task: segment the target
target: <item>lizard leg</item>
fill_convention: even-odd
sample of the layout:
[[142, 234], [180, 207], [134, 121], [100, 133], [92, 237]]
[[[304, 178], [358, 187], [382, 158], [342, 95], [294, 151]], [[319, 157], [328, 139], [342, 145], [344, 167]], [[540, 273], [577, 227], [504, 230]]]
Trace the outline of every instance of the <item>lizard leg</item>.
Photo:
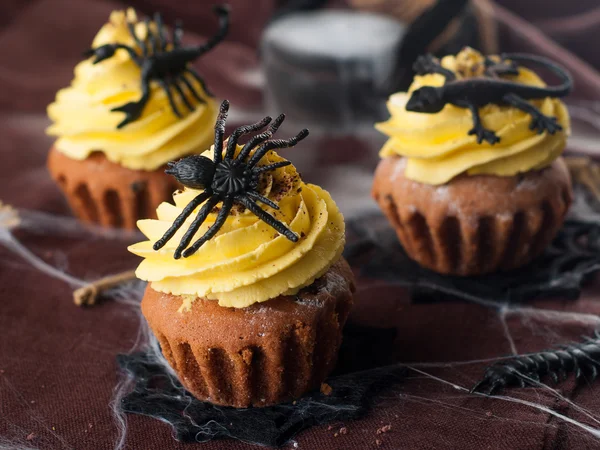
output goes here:
[[510, 61], [504, 58], [503, 58], [498, 62], [488, 57], [486, 57], [484, 61], [485, 67], [485, 75], [491, 77], [496, 78], [505, 75], [511, 75], [515, 76], [519, 75], [519, 71], [518, 66], [514, 61]]
[[553, 134], [557, 131], [562, 130], [562, 126], [557, 122], [557, 117], [546, 116], [537, 108], [526, 100], [513, 93], [508, 93], [503, 98], [504, 102], [529, 114], [532, 118], [529, 128], [539, 134], [543, 133], [544, 131], [548, 131], [548, 133]]
[[500, 139], [493, 130], [487, 129], [483, 126], [479, 112], [477, 106], [471, 103], [466, 103], [460, 107], [465, 107], [469, 109], [472, 115], [473, 124], [473, 128], [468, 132], [468, 135], [475, 135], [477, 138], [477, 143], [481, 144], [484, 140], [488, 142], [492, 145], [500, 141]]
[[446, 78], [446, 82], [449, 82], [455, 80], [455, 74], [450, 70], [443, 67], [439, 62], [439, 60], [430, 54], [419, 56], [413, 65], [413, 69], [417, 75], [423, 75], [433, 73], [437, 73], [442, 75]]

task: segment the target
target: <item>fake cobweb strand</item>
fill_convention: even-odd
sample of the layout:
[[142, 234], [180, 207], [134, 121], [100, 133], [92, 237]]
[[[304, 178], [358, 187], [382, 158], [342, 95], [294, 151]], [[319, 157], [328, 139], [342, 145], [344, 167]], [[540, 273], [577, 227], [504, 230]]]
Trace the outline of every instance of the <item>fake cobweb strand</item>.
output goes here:
[[[372, 392], [378, 392], [382, 387], [396, 384], [406, 369], [401, 365], [376, 367], [368, 370], [352, 370], [331, 377], [328, 381], [334, 390], [329, 396], [314, 392], [292, 403], [263, 408], [238, 409], [218, 407], [193, 399], [176, 380], [174, 376], [166, 376], [163, 369], [168, 367], [163, 360], [155, 361], [153, 352], [159, 352], [157, 347], [154, 351], [119, 356], [119, 365], [128, 372], [139, 374], [135, 389], [124, 401], [123, 407], [127, 412], [149, 415], [170, 424], [180, 440], [202, 442], [213, 439], [230, 438], [256, 444], [279, 446], [290, 441], [293, 436], [307, 427], [337, 421], [352, 421], [366, 412], [365, 402], [372, 398]], [[162, 406], [161, 399], [165, 401]]]
[[[600, 428], [596, 428], [578, 421], [572, 418], [553, 410], [549, 407], [526, 400], [504, 395], [497, 395], [490, 397], [484, 394], [476, 393], [471, 393], [474, 395], [490, 398], [497, 400], [515, 403], [524, 405], [548, 414], [556, 418], [581, 429], [591, 435], [595, 438], [600, 439]], [[410, 365], [406, 367], [430, 379], [449, 386], [456, 390], [461, 392], [470, 393], [470, 389], [435, 376]], [[588, 411], [580, 407], [570, 400], [563, 396], [557, 391], [546, 385], [541, 383], [536, 383], [542, 388], [548, 390], [558, 398], [566, 402], [571, 406], [574, 406], [577, 410], [593, 420], [594, 422], [599, 423], [597, 419], [591, 415]]]
[[[554, 323], [575, 322], [587, 327], [596, 326], [600, 319], [597, 315], [572, 312], [563, 312], [525, 307], [521, 305], [510, 305], [509, 302], [481, 301], [474, 297], [465, 300], [467, 300], [496, 311], [503, 325], [502, 329], [513, 352], [517, 352], [506, 318], [513, 316], [528, 318], [539, 316]], [[522, 404], [546, 413], [577, 427], [593, 437], [598, 438], [598, 429], [554, 411], [544, 405], [504, 395], [498, 396], [498, 400]], [[596, 421], [595, 417], [589, 412], [572, 401], [567, 399], [556, 390], [541, 383], [535, 384], [542, 389], [546, 389], [555, 396], [572, 405], [573, 409], [579, 412], [591, 420]], [[440, 366], [464, 365], [483, 361], [460, 361], [455, 364], [439, 363]], [[443, 382], [454, 386], [460, 392], [464, 393], [470, 390], [440, 378]], [[511, 359], [511, 357], [489, 358], [487, 361], [496, 361], [506, 359]], [[423, 367], [427, 365], [434, 367], [437, 363], [424, 363]], [[409, 368], [416, 369], [412, 364]]]
[[[537, 316], [555, 323], [570, 322], [575, 322], [587, 327], [596, 326], [600, 320], [598, 316], [591, 314], [538, 309], [536, 308], [511, 306], [510, 310], [505, 310], [506, 314], [514, 314], [529, 317]], [[497, 400], [519, 403], [550, 414], [585, 431], [596, 438], [598, 437], [598, 429], [594, 428], [551, 410], [543, 405], [536, 404], [536, 403], [507, 396], [496, 396]], [[418, 372], [417, 367], [441, 367], [458, 366], [505, 359], [510, 359], [510, 357], [499, 357], [480, 360], [433, 363], [417, 363], [409, 364], [410, 368]], [[122, 291], [120, 296], [116, 296], [122, 301], [131, 306], [135, 306], [139, 310], [139, 299], [134, 297], [141, 297], [141, 291], [134, 290]], [[590, 415], [588, 411], [560, 395], [557, 391], [546, 385], [540, 383], [536, 385], [543, 389], [548, 389], [553, 395], [560, 396], [577, 410], [585, 415]], [[31, 264], [43, 272], [47, 264], [26, 249], [24, 253], [29, 255], [24, 258], [28, 261], [36, 261]], [[467, 392], [468, 389], [437, 377], [433, 377], [436, 381], [453, 386], [460, 392]], [[10, 233], [2, 232], [1, 236], [3, 242], [15, 242]], [[80, 284], [84, 282], [68, 275], [64, 277], [61, 271], [59, 277], [62, 281], [77, 280]], [[142, 333], [138, 333], [138, 340], [136, 346], [142, 346], [147, 339]], [[123, 448], [126, 434], [122, 434], [116, 445], [116, 449]], [[10, 248], [15, 252], [25, 248], [18, 243]], [[126, 422], [121, 422], [122, 433], [126, 432]], [[49, 275], [54, 276], [56, 269], [51, 267]], [[498, 311], [497, 304], [481, 306], [491, 306]], [[431, 378], [430, 374], [420, 371], [424, 375]], [[115, 406], [118, 405], [118, 401], [111, 404]], [[141, 320], [141, 329], [145, 328]], [[156, 354], [160, 355], [160, 351], [156, 350]], [[505, 332], [510, 333], [507, 327]], [[57, 231], [61, 230], [59, 226]]]
[[19, 256], [30, 264], [35, 268], [53, 278], [63, 281], [72, 286], [81, 287], [85, 286], [87, 283], [66, 273], [61, 271], [50, 265], [34, 254], [17, 240], [9, 233], [4, 233], [0, 235], [0, 239], [4, 244], [4, 246]]
[[[142, 349], [147, 349], [152, 356], [152, 360], [163, 367], [165, 371], [175, 377], [175, 373], [162, 354], [157, 340], [151, 331], [141, 312], [140, 303], [145, 287], [145, 283], [139, 281], [115, 288], [107, 292], [107, 296], [128, 307], [136, 316], [138, 324], [135, 340], [128, 352], [129, 355]], [[127, 427], [127, 416], [121, 407], [122, 400], [131, 390], [135, 383], [135, 378], [133, 374], [121, 371], [120, 379], [114, 388], [112, 397], [109, 406], [111, 412], [117, 429], [117, 438], [114, 445], [113, 450], [121, 450], [125, 448], [128, 428]]]
[[133, 277], [132, 272], [110, 275], [99, 280], [100, 284], [96, 285], [95, 282], [87, 282], [71, 275], [49, 264], [32, 252], [15, 238], [11, 231], [17, 228], [44, 235], [52, 235], [67, 236], [71, 238], [78, 237], [87, 237], [129, 240], [137, 233], [115, 229], [107, 229], [95, 226], [84, 226], [77, 220], [65, 217], [55, 216], [35, 211], [17, 210], [8, 207], [7, 211], [10, 216], [6, 221], [8, 225], [0, 224], [0, 242], [9, 250], [18, 255], [32, 266], [42, 272], [51, 277], [62, 281], [77, 289], [74, 294], [76, 304], [88, 304], [77, 300], [78, 291], [85, 297], [93, 296], [95, 300], [105, 290], [109, 290], [113, 285], [130, 281]]
[[41, 235], [64, 236], [72, 239], [77, 238], [97, 238], [128, 241], [141, 236], [141, 232], [117, 228], [108, 228], [93, 224], [85, 224], [76, 219], [71, 217], [55, 215], [39, 211], [24, 209], [17, 209], [19, 223], [17, 228], [36, 235]]
[[[29, 401], [16, 388], [9, 380], [7, 377], [0, 377], [0, 387], [1, 387], [9, 391], [15, 396], [28, 412], [28, 417], [40, 427], [49, 434], [52, 439], [46, 439], [44, 442], [50, 444], [51, 441], [52, 448], [62, 448], [68, 449], [70, 447], [66, 441], [54, 428], [49, 425], [31, 405]], [[17, 449], [22, 450], [26, 450], [30, 448], [26, 443], [11, 441], [0, 437], [0, 450], [5, 450], [3, 449], [12, 450]], [[55, 440], [61, 445], [57, 447]], [[22, 435], [26, 435], [25, 430], [23, 430]], [[17, 423], [17, 428], [22, 428], [18, 425]]]

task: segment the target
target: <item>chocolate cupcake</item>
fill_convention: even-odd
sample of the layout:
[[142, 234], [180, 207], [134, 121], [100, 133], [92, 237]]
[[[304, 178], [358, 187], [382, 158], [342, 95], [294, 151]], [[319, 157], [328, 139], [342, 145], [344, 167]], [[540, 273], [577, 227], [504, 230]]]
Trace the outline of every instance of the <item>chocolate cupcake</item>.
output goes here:
[[[55, 102], [48, 106], [48, 114], [53, 123], [46, 132], [57, 138], [49, 154], [48, 167], [52, 176], [64, 193], [75, 214], [85, 222], [133, 229], [138, 218], [151, 217], [159, 203], [168, 199], [177, 185], [175, 181], [164, 174], [165, 164], [172, 159], [203, 151], [211, 141], [211, 131], [217, 112], [217, 105], [206, 89], [204, 82], [188, 64], [224, 39], [228, 25], [228, 12], [224, 9], [217, 9], [221, 26], [217, 35], [203, 46], [186, 48], [190, 57], [183, 61], [176, 53], [184, 50], [180, 45], [181, 29], [176, 30], [170, 43], [159, 14], [147, 23], [139, 22], [133, 9], [112, 12], [109, 22], [100, 29], [85, 60], [76, 66], [74, 79], [69, 87], [58, 91]], [[165, 69], [170, 75], [162, 77]]]
[[[441, 273], [457, 275], [474, 275], [513, 269], [525, 264], [543, 252], [561, 226], [572, 200], [572, 190], [569, 174], [561, 157], [570, 129], [569, 117], [565, 105], [556, 97], [568, 94], [571, 87], [570, 75], [546, 58], [514, 54], [510, 60], [494, 56], [486, 58], [468, 47], [455, 56], [448, 56], [439, 61], [431, 57], [421, 58], [416, 64], [417, 75], [407, 93], [394, 94], [387, 103], [392, 118], [376, 127], [390, 137], [381, 152], [382, 159], [376, 171], [372, 194], [390, 221], [408, 255], [423, 266]], [[562, 77], [562, 84], [551, 89], [532, 71], [516, 64], [522, 61], [539, 63]], [[450, 83], [463, 89], [461, 98], [453, 99], [451, 89], [441, 87]], [[477, 89], [486, 89], [487, 98], [469, 98], [477, 93]], [[496, 101], [490, 92], [495, 89], [503, 94]], [[537, 89], [521, 90], [514, 87], [529, 86]], [[519, 97], [519, 91], [524, 97], [538, 95], [533, 100]], [[496, 85], [478, 84], [482, 80]]]
[[343, 328], [351, 307], [354, 284], [352, 272], [341, 256], [345, 241], [343, 217], [328, 193], [317, 186], [304, 183], [292, 164], [271, 150], [293, 146], [309, 133], [305, 130], [289, 140], [271, 140], [283, 120], [283, 114], [264, 132], [252, 138], [242, 147], [236, 144], [241, 135], [261, 130], [270, 122], [270, 117], [254, 125], [237, 128], [223, 146], [223, 133], [229, 103], [224, 102], [215, 129], [215, 147], [201, 156], [186, 157], [168, 169], [187, 188], [174, 194], [174, 204], [162, 203], [157, 210], [158, 220], [140, 220], [137, 225], [149, 240], [130, 247], [130, 251], [144, 258], [137, 271], [138, 277], [149, 282], [142, 304], [142, 311], [159, 342], [165, 357], [186, 388], [199, 399], [233, 407], [266, 406], [290, 400], [318, 387], [333, 368], [341, 341]]

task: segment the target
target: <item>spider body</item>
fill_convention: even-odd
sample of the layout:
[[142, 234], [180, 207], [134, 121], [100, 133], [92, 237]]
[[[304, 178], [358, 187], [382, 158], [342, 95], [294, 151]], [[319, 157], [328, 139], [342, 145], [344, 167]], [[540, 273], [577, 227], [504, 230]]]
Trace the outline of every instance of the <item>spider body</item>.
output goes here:
[[219, 32], [203, 45], [194, 47], [181, 47], [181, 40], [183, 33], [181, 24], [177, 23], [170, 43], [164, 33], [162, 17], [158, 13], [154, 15], [154, 21], [156, 25], [156, 32], [152, 31], [149, 20], [145, 20], [146, 36], [143, 41], [137, 34], [133, 23], [128, 23], [129, 32], [134, 41], [141, 51], [141, 56], [136, 48], [123, 44], [107, 44], [91, 49], [83, 54], [87, 57], [95, 56], [94, 65], [113, 56], [120, 49], [127, 51], [131, 59], [141, 69], [141, 83], [142, 97], [137, 101], [127, 103], [112, 110], [125, 113], [125, 118], [116, 127], [121, 128], [140, 117], [149, 99], [151, 81], [157, 82], [166, 93], [172, 110], [180, 118], [181, 114], [175, 102], [173, 91], [178, 96], [189, 111], [196, 109], [183, 90], [188, 90], [198, 103], [205, 103], [204, 99], [190, 81], [190, 77], [197, 81], [208, 95], [211, 95], [204, 81], [189, 65], [198, 58], [213, 48], [224, 39], [228, 31], [229, 23], [229, 13], [227, 8], [223, 6], [216, 6], [215, 11], [219, 18], [220, 23]]
[[[290, 139], [270, 139], [277, 130], [285, 118], [283, 114], [276, 118], [266, 131], [251, 138], [235, 157], [238, 139], [242, 136], [262, 129], [271, 123], [271, 118], [267, 117], [254, 124], [239, 127], [233, 131], [227, 142], [227, 147], [223, 156], [224, 144], [223, 139], [229, 103], [226, 99], [221, 105], [215, 128], [214, 153], [213, 160], [201, 155], [193, 155], [168, 164], [167, 174], [173, 175], [184, 186], [203, 191], [188, 204], [166, 232], [152, 247], [156, 250], [162, 248], [173, 236], [198, 206], [202, 205], [194, 220], [180, 242], [174, 253], [175, 259], [192, 255], [206, 242], [214, 236], [224, 224], [235, 203], [247, 209], [288, 239], [296, 243], [299, 237], [256, 203], [260, 202], [278, 211], [279, 206], [257, 191], [261, 174], [289, 165], [289, 160], [262, 166], [257, 166], [261, 159], [272, 149], [291, 147], [308, 135], [306, 128]], [[218, 202], [222, 204], [214, 224], [192, 245], [188, 247], [192, 238]]]

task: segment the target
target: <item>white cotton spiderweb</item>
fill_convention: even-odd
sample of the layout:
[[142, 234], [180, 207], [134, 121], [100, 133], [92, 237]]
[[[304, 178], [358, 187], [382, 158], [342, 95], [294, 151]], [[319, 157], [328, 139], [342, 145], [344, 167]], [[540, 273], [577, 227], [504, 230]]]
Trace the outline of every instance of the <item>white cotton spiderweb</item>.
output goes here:
[[[581, 335], [591, 335], [600, 324], [600, 317], [590, 313], [556, 310], [499, 300], [487, 299], [483, 301], [474, 296], [462, 298], [497, 315], [500, 330], [506, 341], [506, 348], [498, 350], [498, 356], [450, 361], [413, 361], [406, 365], [415, 373], [433, 382], [452, 387], [452, 395], [435, 393], [432, 398], [406, 390], [399, 377], [384, 399], [399, 402], [419, 402], [437, 409], [441, 407], [468, 412], [468, 408], [456, 404], [455, 399], [463, 399], [470, 395], [469, 390], [477, 380], [473, 375], [473, 366], [481, 368], [491, 363], [510, 359], [509, 353], [515, 354], [523, 350], [511, 332], [517, 327], [529, 330], [530, 334], [546, 344], [540, 350], [564, 342], [567, 338], [562, 329], [579, 329]], [[74, 287], [85, 285], [85, 281], [75, 277], [44, 261], [21, 244], [11, 233], [18, 227], [32, 233], [55, 235], [83, 236], [87, 234], [104, 239], [127, 239], [131, 237], [131, 233], [109, 232], [79, 226], [70, 219], [59, 218], [41, 213], [17, 211], [2, 205], [0, 209], [0, 244], [12, 251], [33, 267], [47, 275], [65, 282]], [[511, 394], [511, 390], [507, 389], [500, 395], [490, 397], [490, 402], [510, 402], [542, 412], [565, 424], [573, 432], [583, 433], [592, 445], [598, 445], [600, 436], [600, 416], [570, 399], [558, 389], [523, 376], [532, 384], [531, 391], [549, 395], [567, 404], [572, 412], [568, 415], [534, 399], [535, 395], [525, 399]], [[145, 351], [156, 364], [163, 366], [166, 372], [173, 372], [162, 355], [157, 341], [153, 336], [141, 314], [140, 302], [145, 284], [132, 281], [110, 291], [107, 296], [126, 307], [126, 311], [136, 316], [138, 323], [137, 334], [129, 352]], [[110, 407], [118, 433], [113, 448], [119, 450], [125, 448], [128, 428], [126, 416], [121, 407], [122, 400], [131, 390], [135, 381], [129, 373], [123, 373], [114, 389]], [[31, 448], [30, 442], [6, 440], [0, 440], [0, 448]], [[377, 283], [362, 285], [360, 295], [369, 297], [369, 290], [377, 287]], [[449, 373], [460, 377], [460, 382], [449, 379]], [[430, 373], [442, 369], [445, 375], [440, 376]], [[205, 433], [210, 434], [212, 429], [205, 426]], [[180, 386], [172, 386], [181, 390], [181, 395], [186, 394]], [[460, 328], [461, 322], [457, 321], [456, 326]]]

